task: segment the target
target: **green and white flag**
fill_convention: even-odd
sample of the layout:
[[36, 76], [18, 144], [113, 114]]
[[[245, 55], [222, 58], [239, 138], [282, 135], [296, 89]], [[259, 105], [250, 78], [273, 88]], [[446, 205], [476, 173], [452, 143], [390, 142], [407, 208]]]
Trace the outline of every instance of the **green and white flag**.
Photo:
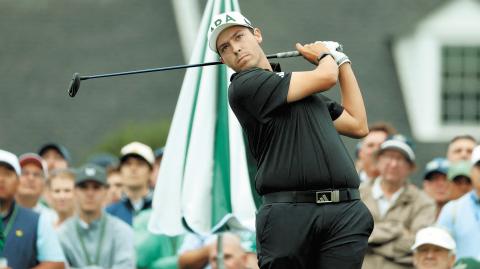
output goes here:
[[[149, 228], [152, 232], [170, 235], [177, 235], [189, 230], [202, 234], [210, 234], [222, 225], [241, 226], [253, 231], [255, 226], [255, 205], [247, 162], [246, 148], [241, 127], [228, 104], [228, 91], [229, 79], [233, 71], [223, 65], [187, 69], [172, 122], [154, 194], [153, 205], [153, 213], [149, 223]], [[209, 0], [206, 6], [190, 61], [191, 64], [218, 60], [218, 55], [208, 48], [207, 35], [212, 16], [229, 11], [239, 11], [238, 0]]]

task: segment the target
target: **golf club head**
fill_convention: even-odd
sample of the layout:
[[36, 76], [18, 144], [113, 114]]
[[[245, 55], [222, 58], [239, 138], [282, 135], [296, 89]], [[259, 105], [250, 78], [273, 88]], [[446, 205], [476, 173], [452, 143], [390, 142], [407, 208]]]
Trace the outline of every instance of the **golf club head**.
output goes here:
[[74, 73], [72, 78], [68, 92], [69, 96], [73, 98], [74, 97], [75, 97], [79, 89], [80, 85], [80, 77], [79, 73]]

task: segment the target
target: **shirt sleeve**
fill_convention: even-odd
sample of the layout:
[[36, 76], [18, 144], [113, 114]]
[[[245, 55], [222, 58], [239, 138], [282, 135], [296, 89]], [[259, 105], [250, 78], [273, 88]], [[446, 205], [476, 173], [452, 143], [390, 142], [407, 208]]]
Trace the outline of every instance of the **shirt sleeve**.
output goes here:
[[192, 250], [197, 249], [203, 246], [203, 241], [201, 237], [192, 233], [187, 233], [184, 237], [183, 241], [177, 253], [179, 254], [183, 254], [184, 252]]
[[118, 226], [116, 230], [115, 237], [115, 243], [113, 252], [115, 257], [111, 268], [122, 269], [126, 269], [135, 268], [136, 263], [135, 258], [134, 236], [133, 229], [128, 225], [124, 223], [119, 219], [114, 225]]
[[344, 111], [344, 107], [336, 102], [325, 96], [321, 94], [319, 96], [326, 105], [332, 120], [333, 121], [335, 121], [343, 112]]
[[442, 208], [438, 217], [436, 225], [448, 230], [453, 236], [453, 228], [454, 220], [456, 213], [456, 211], [455, 213], [457, 207], [455, 203], [457, 201], [453, 201], [448, 203]]
[[258, 68], [249, 70], [238, 73], [232, 80], [231, 89], [229, 92], [229, 98], [230, 104], [233, 110], [239, 109], [244, 111], [251, 115], [260, 122], [265, 122], [269, 120], [272, 112], [287, 103], [287, 98], [291, 76], [291, 73], [276, 73]]
[[37, 230], [37, 240], [36, 244], [37, 250], [37, 260], [41, 262], [65, 262], [65, 257], [60, 244], [58, 236], [53, 227], [53, 223], [49, 220], [51, 220], [47, 215], [42, 213], [39, 217], [38, 225]]

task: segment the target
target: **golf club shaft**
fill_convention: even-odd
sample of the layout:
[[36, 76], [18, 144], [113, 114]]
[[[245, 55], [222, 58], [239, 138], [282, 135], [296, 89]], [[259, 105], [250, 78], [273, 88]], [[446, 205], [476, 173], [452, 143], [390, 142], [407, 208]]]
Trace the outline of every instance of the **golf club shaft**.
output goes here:
[[[171, 70], [188, 68], [215, 65], [222, 64], [221, 60], [220, 61], [212, 62], [193, 64], [172, 66], [156, 68], [129, 71], [113, 73], [95, 75], [87, 76], [79, 76], [80, 80], [85, 80], [97, 78], [110, 77], [127, 75], [145, 73], [164, 71]], [[274, 54], [267, 55], [267, 59], [278, 58], [282, 58], [295, 57], [301, 54], [297, 51], [290, 51], [286, 52], [282, 52]]]

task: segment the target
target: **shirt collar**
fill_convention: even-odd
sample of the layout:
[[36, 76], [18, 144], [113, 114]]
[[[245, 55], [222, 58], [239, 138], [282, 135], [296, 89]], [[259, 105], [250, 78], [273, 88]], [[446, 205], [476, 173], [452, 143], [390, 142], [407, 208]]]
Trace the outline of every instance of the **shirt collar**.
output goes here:
[[36, 202], [38, 203], [31, 209], [34, 211], [40, 214], [41, 213], [46, 210], [47, 210], [47, 207], [40, 202]]
[[11, 216], [16, 205], [15, 200], [13, 200], [11, 206], [8, 211], [6, 215], [3, 215], [1, 216], [3, 221], [8, 221], [8, 220]]
[[380, 184], [381, 178], [377, 178], [376, 180], [375, 178], [372, 188], [372, 195], [375, 200], [377, 200], [381, 198], [384, 194], [382, 190], [381, 189]]
[[[279, 63], [270, 63], [271, 69], [272, 67], [272, 72], [281, 72], [281, 67]], [[256, 69], [261, 69], [258, 67], [254, 67], [254, 68], [247, 70], [242, 71], [237, 73], [237, 72], [231, 75], [230, 80], [231, 81], [233, 80], [235, 76], [242, 72], [251, 70]], [[271, 70], [265, 69], [266, 71], [270, 71]]]
[[480, 198], [476, 192], [475, 189], [470, 192], [470, 197], [475, 203], [480, 204]]
[[[142, 208], [147, 207], [148, 207], [151, 205], [153, 198], [153, 191], [151, 190], [149, 190], [147, 194], [147, 195], [140, 199], [143, 201]], [[131, 200], [124, 194], [123, 194], [121, 198], [121, 201], [128, 206], [132, 208], [133, 208], [133, 204]]]
[[279, 63], [270, 63], [270, 65], [272, 69], [273, 72], [281, 72], [281, 67]]
[[[381, 188], [381, 181], [382, 181], [381, 177], [379, 177], [375, 179], [372, 187], [372, 195], [375, 200], [383, 199], [387, 199], [384, 194], [383, 190]], [[404, 191], [405, 187], [402, 186], [402, 187], [393, 194], [389, 200], [392, 202], [396, 201], [403, 191]]]
[[101, 216], [97, 219], [93, 221], [89, 224], [84, 221], [78, 216], [76, 216], [79, 227], [83, 229], [84, 230], [96, 229], [98, 228], [103, 217], [105, 213], [102, 212]]
[[370, 177], [368, 175], [364, 170], [361, 170], [358, 172], [361, 182], [365, 182], [370, 181]]

